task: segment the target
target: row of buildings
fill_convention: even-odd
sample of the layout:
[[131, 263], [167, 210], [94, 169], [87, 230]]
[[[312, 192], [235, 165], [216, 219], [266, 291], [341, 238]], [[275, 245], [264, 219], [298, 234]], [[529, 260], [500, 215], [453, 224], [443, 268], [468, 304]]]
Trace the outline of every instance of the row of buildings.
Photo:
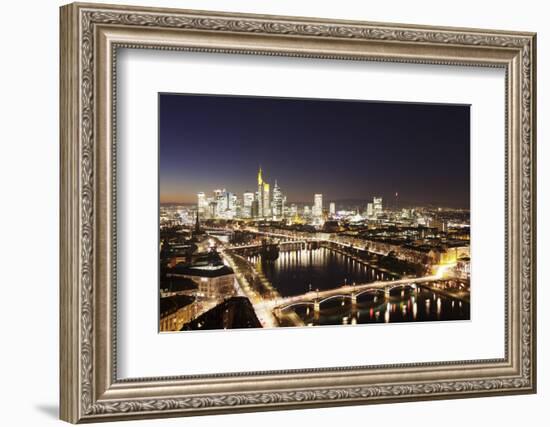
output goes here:
[[[296, 203], [288, 204], [286, 198], [276, 180], [273, 187], [265, 180], [261, 166], [257, 175], [257, 190], [244, 192], [241, 197], [226, 189], [216, 189], [210, 196], [203, 192], [197, 193], [197, 207], [200, 217], [206, 219], [255, 219], [279, 221], [285, 219], [298, 221], [303, 220], [314, 225], [322, 225], [325, 219], [332, 219], [338, 217], [335, 202], [330, 202], [328, 212], [324, 211], [323, 194], [317, 192], [313, 197], [313, 204], [300, 206]], [[374, 197], [372, 202], [368, 203], [363, 216], [373, 219], [380, 217], [383, 211], [382, 197]]]
[[159, 324], [161, 331], [178, 331], [202, 315], [236, 294], [236, 278], [233, 269], [225, 264], [213, 244], [212, 238], [204, 233], [197, 222], [195, 229], [188, 235], [181, 233], [161, 230], [160, 261], [161, 270], [160, 281]]
[[197, 206], [199, 214], [202, 218], [222, 219], [251, 218], [281, 220], [287, 212], [286, 205], [286, 197], [282, 192], [276, 180], [272, 190], [269, 183], [264, 180], [262, 170], [260, 167], [257, 177], [257, 192], [248, 191], [243, 193], [241, 199], [234, 193], [225, 189], [216, 189], [211, 196], [207, 196], [204, 192], [197, 193]]

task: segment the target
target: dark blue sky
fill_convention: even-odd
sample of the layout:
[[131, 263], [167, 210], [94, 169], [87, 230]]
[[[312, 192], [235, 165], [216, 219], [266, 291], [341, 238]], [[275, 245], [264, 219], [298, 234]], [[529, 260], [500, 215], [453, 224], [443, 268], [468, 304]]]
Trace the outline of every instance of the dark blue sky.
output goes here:
[[275, 179], [290, 202], [313, 202], [313, 193], [323, 193], [325, 202], [350, 199], [367, 200], [378, 194], [388, 200], [398, 191], [401, 204], [427, 204], [469, 208], [470, 168], [470, 107], [461, 105], [396, 103], [353, 101], [173, 94], [159, 94], [160, 179], [160, 202], [196, 203], [196, 192], [203, 191], [208, 194], [217, 188], [226, 188], [242, 196], [242, 192], [256, 189], [257, 166], [262, 165], [265, 180], [273, 184]]

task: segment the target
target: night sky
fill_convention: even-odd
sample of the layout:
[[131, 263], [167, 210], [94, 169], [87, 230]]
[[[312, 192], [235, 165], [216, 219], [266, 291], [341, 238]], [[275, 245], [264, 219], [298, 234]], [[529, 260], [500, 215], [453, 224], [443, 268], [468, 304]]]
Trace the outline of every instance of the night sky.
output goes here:
[[215, 188], [225, 188], [241, 197], [244, 191], [256, 191], [258, 165], [262, 167], [265, 180], [273, 186], [275, 179], [290, 202], [313, 203], [313, 193], [322, 193], [326, 206], [331, 201], [367, 201], [378, 195], [390, 201], [398, 191], [400, 205], [428, 205], [469, 208], [470, 189], [470, 107], [462, 105], [398, 103], [353, 101], [173, 94], [159, 94], [160, 203], [196, 203], [196, 193], [203, 190], [209, 197]]

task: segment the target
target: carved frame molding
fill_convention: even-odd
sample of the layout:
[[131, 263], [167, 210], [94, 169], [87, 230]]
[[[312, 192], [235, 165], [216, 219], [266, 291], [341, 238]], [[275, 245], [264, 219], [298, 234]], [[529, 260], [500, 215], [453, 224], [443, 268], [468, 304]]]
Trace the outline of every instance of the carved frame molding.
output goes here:
[[[343, 21], [333, 22], [313, 19], [85, 4], [72, 4], [61, 8], [61, 299], [61, 419], [74, 422], [200, 414], [474, 396], [507, 393], [533, 393], [536, 385], [535, 281], [535, 34]], [[192, 378], [166, 378], [119, 381], [116, 377], [116, 286], [104, 285], [106, 276], [116, 279], [116, 235], [114, 231], [116, 187], [113, 178], [116, 168], [116, 156], [113, 149], [116, 126], [116, 50], [121, 47], [294, 56], [339, 59], [504, 67], [507, 71], [507, 213], [507, 258], [510, 268], [507, 274], [507, 304], [506, 357], [501, 360], [433, 363], [374, 367], [361, 367], [217, 375]], [[283, 387], [284, 380], [301, 380], [298, 387]], [[356, 376], [347, 384], [334, 379], [345, 375]], [[274, 378], [268, 387], [255, 384], [270, 376]], [[240, 392], [235, 380], [251, 384]], [[180, 43], [178, 37], [192, 37]]]

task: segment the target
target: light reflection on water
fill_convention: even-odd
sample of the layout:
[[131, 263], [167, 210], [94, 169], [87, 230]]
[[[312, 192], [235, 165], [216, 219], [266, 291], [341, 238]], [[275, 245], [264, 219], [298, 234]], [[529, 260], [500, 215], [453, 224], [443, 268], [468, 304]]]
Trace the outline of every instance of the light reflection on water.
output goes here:
[[[423, 288], [411, 289], [393, 289], [389, 298], [375, 293], [367, 293], [360, 295], [355, 304], [348, 298], [335, 298], [321, 304], [321, 311], [316, 313], [310, 305], [292, 307], [306, 325], [328, 325], [394, 322], [449, 320], [468, 320], [470, 316], [470, 307], [468, 303], [440, 295]], [[325, 290], [335, 288], [344, 284], [366, 283], [378, 280], [389, 280], [389, 275], [354, 260], [346, 256], [325, 248], [309, 250], [282, 251], [276, 261], [262, 262], [261, 257], [248, 258], [270, 281], [282, 296], [298, 295], [313, 289]]]
[[377, 302], [371, 294], [365, 294], [358, 297], [356, 305], [348, 299], [332, 300], [322, 304], [320, 312], [315, 314], [313, 309], [305, 306], [294, 307], [295, 311], [305, 324], [322, 325], [355, 324], [385, 322], [385, 323], [396, 322], [449, 320], [469, 320], [469, 303], [453, 304], [454, 299], [438, 296], [434, 305], [431, 291], [420, 288], [416, 290], [407, 290], [402, 298], [400, 292], [390, 295], [389, 301], [381, 297]]
[[250, 257], [249, 261], [255, 265], [257, 270], [263, 273], [278, 290], [282, 296], [299, 295], [312, 289], [317, 289], [321, 290], [334, 288], [345, 284], [364, 283], [389, 279], [387, 274], [356, 261], [347, 256], [326, 248], [310, 249], [281, 251], [277, 260], [270, 262], [262, 262], [261, 256]]

